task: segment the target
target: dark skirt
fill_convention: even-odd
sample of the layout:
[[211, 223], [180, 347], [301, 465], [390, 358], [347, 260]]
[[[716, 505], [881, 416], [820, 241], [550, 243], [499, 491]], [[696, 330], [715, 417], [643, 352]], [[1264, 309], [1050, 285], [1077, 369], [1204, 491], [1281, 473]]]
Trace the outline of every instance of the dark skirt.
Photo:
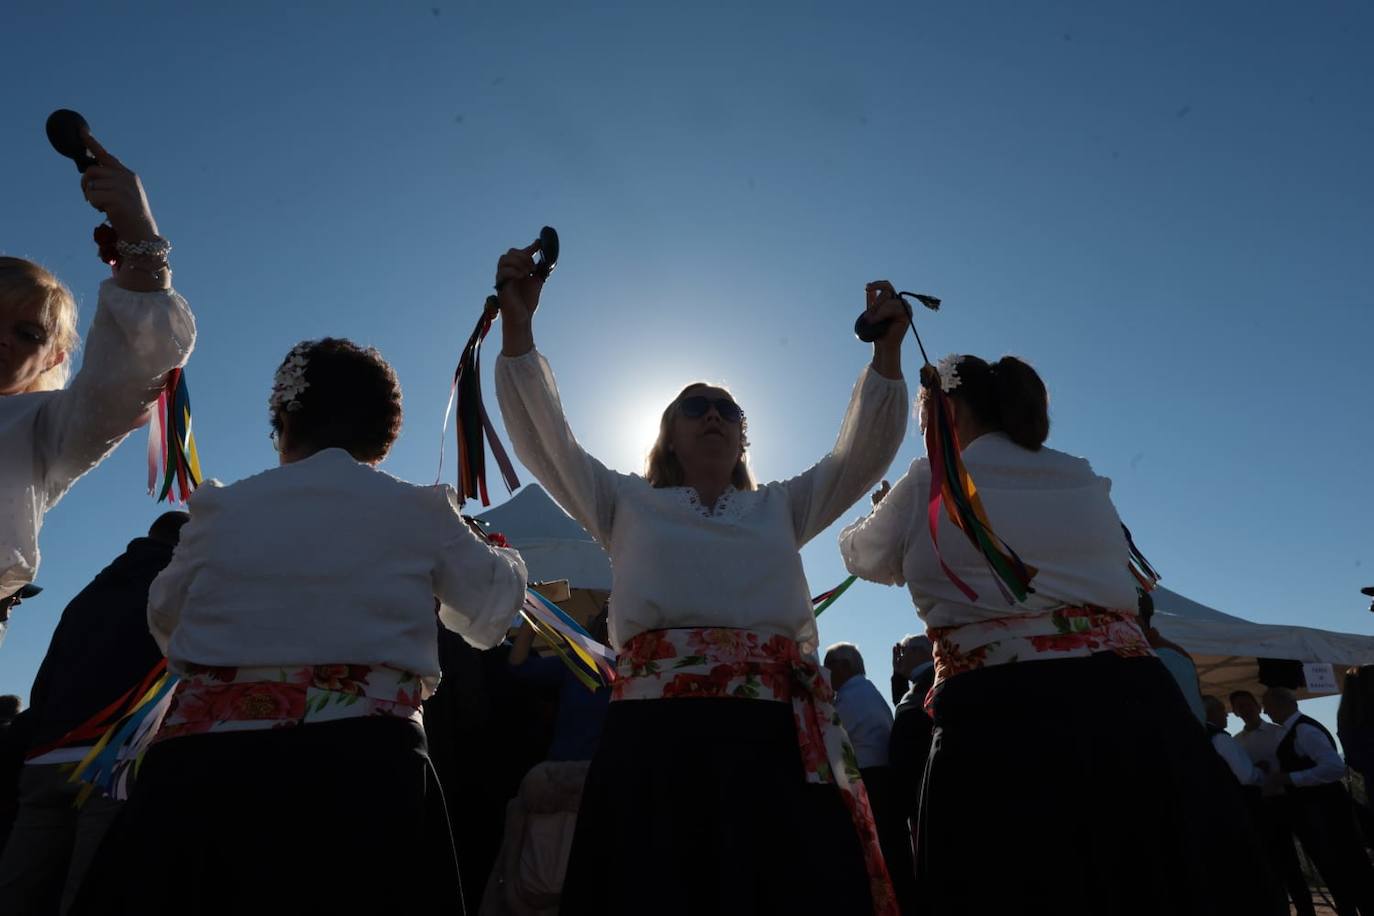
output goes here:
[[1279, 896], [1263, 866], [1261, 848], [1239, 788], [1163, 666], [1155, 658], [1124, 658], [1105, 652], [1091, 657], [1010, 664], [959, 674], [944, 685], [935, 702], [935, 733], [924, 782], [917, 837], [917, 872], [921, 896], [932, 916], [1050, 912], [1075, 916], [1212, 916], [1272, 914]]
[[709, 914], [713, 916], [784, 913], [790, 916], [851, 916], [873, 912], [860, 842], [839, 791], [831, 784], [806, 783], [791, 708], [787, 703], [733, 699], [679, 699], [613, 701], [584, 790], [560, 910], [563, 916], [594, 914], [621, 916]]
[[386, 717], [366, 717], [269, 730], [206, 734], [176, 738], [154, 746], [146, 757], [135, 791], [107, 838], [78, 901], [77, 913], [194, 914], [396, 912], [462, 913], [462, 897], [443, 798], [426, 751], [423, 730], [409, 721]]

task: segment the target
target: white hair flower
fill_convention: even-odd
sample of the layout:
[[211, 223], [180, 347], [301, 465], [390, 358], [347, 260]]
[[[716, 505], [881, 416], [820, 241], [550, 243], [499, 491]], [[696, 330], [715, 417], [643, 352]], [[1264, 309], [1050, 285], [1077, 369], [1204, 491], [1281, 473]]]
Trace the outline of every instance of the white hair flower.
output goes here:
[[948, 394], [960, 386], [961, 380], [958, 371], [958, 365], [962, 357], [958, 354], [952, 353], [942, 358], [935, 367], [939, 376], [942, 391]]
[[317, 343], [311, 339], [299, 343], [290, 351], [275, 375], [273, 387], [269, 402], [270, 409], [275, 413], [282, 411], [295, 411], [301, 408], [299, 397], [309, 386], [309, 382], [304, 378], [308, 362], [308, 351]]

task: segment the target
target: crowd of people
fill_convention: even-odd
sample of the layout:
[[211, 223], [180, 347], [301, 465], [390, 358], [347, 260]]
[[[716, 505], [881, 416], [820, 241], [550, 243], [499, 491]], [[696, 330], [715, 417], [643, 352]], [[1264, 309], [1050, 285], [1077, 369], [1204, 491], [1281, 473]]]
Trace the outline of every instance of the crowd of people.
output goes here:
[[[547, 281], [534, 245], [501, 254], [494, 270], [502, 338], [495, 374], [500, 411], [518, 459], [611, 556], [612, 598], [589, 630], [618, 653], [614, 679], [594, 690], [537, 650], [532, 628], [511, 629], [529, 585], [521, 554], [474, 531], [451, 487], [411, 485], [379, 470], [403, 424], [395, 371], [376, 350], [329, 337], [291, 346], [270, 384], [269, 416], [279, 463], [230, 485], [208, 484], [138, 537], [64, 611], [23, 713], [3, 698], [3, 794], [13, 797], [0, 856], [0, 914], [320, 912], [387, 907], [399, 912], [666, 914], [1271, 914], [1311, 905], [1291, 837], [1297, 836], [1343, 913], [1374, 913], [1372, 876], [1333, 737], [1279, 688], [1264, 694], [1265, 724], [1250, 693], [1229, 698], [1246, 729], [1231, 740], [1219, 700], [1189, 701], [1187, 655], [1154, 632], [1107, 481], [1084, 460], [1050, 448], [1047, 388], [1026, 361], [957, 355], [920, 369], [920, 427], [948, 423], [951, 449], [915, 461], [894, 485], [879, 484], [903, 441], [912, 404], [901, 361], [910, 310], [889, 282], [868, 283], [865, 318], [880, 327], [830, 452], [791, 478], [760, 484], [749, 467], [747, 414], [726, 388], [693, 382], [666, 405], [642, 475], [613, 471], [586, 451], [569, 428], [549, 358], [535, 346], [534, 319]], [[82, 175], [82, 190], [119, 236], [115, 275], [102, 286], [80, 373], [66, 380], [75, 343], [75, 300], [57, 278], [28, 260], [0, 258], [0, 419], [10, 446], [0, 464], [0, 590], [7, 602], [33, 596], [42, 515], [141, 421], [169, 371], [184, 364], [195, 342], [194, 318], [171, 286], [169, 253], [136, 175], [90, 138], [96, 164]], [[871, 494], [872, 510], [843, 529], [837, 546], [851, 574], [907, 589], [926, 630], [893, 646], [890, 706], [852, 643], [822, 649], [799, 550]], [[167, 670], [178, 678], [124, 802], [87, 792], [70, 773], [105, 737], [93, 727]], [[1028, 572], [1033, 589], [1011, 601], [977, 537], [929, 501], [955, 455], [976, 483], [979, 506]]]

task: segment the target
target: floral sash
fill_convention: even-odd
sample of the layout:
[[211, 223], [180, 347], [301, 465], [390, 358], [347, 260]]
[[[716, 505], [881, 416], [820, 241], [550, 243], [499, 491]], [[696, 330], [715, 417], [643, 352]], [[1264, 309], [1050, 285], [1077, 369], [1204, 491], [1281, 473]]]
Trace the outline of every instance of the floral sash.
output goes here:
[[873, 813], [860, 775], [856, 757], [834, 707], [834, 693], [827, 674], [813, 655], [803, 655], [795, 641], [779, 635], [768, 635], [744, 629], [702, 628], [646, 631], [630, 640], [619, 655], [616, 680], [612, 685], [612, 701], [681, 698], [737, 698], [791, 703], [806, 781], [813, 783], [834, 783], [840, 791], [860, 839], [876, 916], [897, 916], [898, 910], [890, 880], [879, 846]]
[[1016, 662], [1073, 658], [1109, 651], [1125, 657], [1147, 657], [1155, 654], [1140, 628], [1136, 613], [1084, 606], [1061, 608], [1048, 613], [1003, 617], [956, 626], [929, 629], [927, 634], [933, 643], [935, 681], [924, 702], [929, 713], [936, 695], [946, 681], [961, 673], [991, 666]]
[[392, 668], [342, 664], [286, 667], [221, 667], [187, 666], [155, 741], [196, 734], [267, 729], [375, 715], [390, 716], [421, 721], [422, 682], [418, 675]]

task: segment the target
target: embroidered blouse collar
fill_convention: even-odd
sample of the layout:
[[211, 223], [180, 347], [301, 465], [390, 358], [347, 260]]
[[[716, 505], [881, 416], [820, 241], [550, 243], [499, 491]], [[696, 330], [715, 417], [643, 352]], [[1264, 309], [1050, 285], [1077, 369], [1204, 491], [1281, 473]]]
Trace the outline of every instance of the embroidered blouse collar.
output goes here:
[[687, 486], [671, 488], [691, 509], [703, 517], [714, 518], [728, 517], [733, 518], [738, 516], [739, 504], [735, 498], [739, 491], [732, 485], [728, 485], [712, 506], [708, 507], [700, 501], [700, 496], [695, 488]]

